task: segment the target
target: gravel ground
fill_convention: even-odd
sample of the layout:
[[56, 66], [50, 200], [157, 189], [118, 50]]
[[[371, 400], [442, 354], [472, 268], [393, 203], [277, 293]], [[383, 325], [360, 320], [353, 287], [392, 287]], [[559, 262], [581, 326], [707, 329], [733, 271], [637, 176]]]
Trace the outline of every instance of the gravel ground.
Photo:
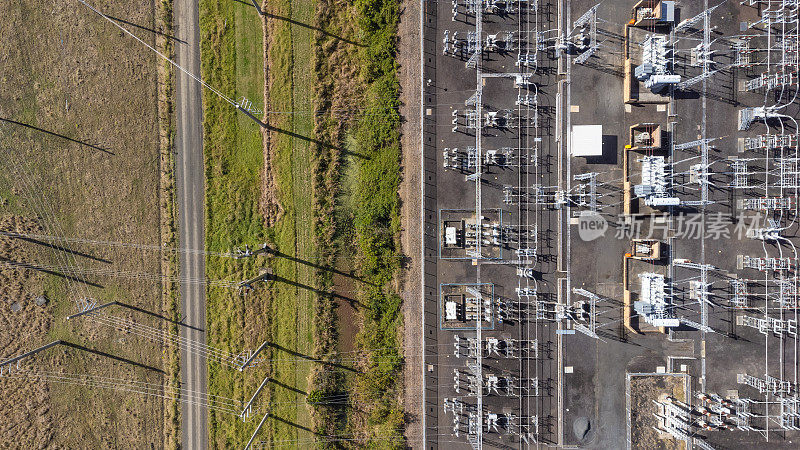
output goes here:
[[417, 448], [422, 442], [422, 411], [423, 379], [422, 375], [423, 347], [422, 327], [420, 321], [423, 316], [421, 248], [422, 243], [421, 186], [421, 158], [420, 101], [420, 4], [419, 0], [405, 0], [402, 5], [399, 29], [399, 58], [400, 68], [402, 129], [403, 167], [403, 178], [400, 190], [402, 205], [402, 232], [401, 237], [403, 253], [409, 258], [401, 295], [404, 301], [404, 345], [405, 349], [404, 390], [404, 407], [407, 417], [405, 434], [409, 445]]

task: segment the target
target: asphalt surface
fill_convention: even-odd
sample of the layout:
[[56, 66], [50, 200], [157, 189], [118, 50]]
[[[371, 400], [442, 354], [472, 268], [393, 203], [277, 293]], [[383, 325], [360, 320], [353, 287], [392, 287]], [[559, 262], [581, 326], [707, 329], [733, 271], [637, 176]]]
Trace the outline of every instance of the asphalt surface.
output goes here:
[[[658, 30], [624, 26], [635, 0], [602, 1], [597, 13], [601, 47], [581, 64], [568, 55], [556, 61], [555, 53], [540, 51], [539, 68], [533, 75], [538, 96], [538, 144], [531, 143], [523, 130], [518, 137], [485, 126], [482, 132], [483, 150], [510, 147], [529, 152], [537, 146], [537, 169], [492, 170], [483, 164], [482, 215], [493, 221], [492, 211], [499, 207], [506, 213], [501, 223], [515, 225], [514, 217], [534, 216], [539, 227], [536, 268], [538, 306], [573, 304], [581, 298], [571, 288], [587, 289], [602, 298], [596, 305], [598, 339], [564, 328], [550, 315], [543, 320], [510, 315], [482, 332], [482, 336], [537, 340], [539, 356], [524, 356], [517, 367], [498, 357], [482, 356], [483, 373], [503, 373], [523, 380], [535, 377], [520, 402], [484, 391], [481, 412], [538, 417], [537, 448], [654, 448], [654, 443], [632, 436], [632, 414], [627, 405], [626, 374], [664, 372], [672, 376], [690, 375], [689, 390], [759, 400], [764, 392], [738, 382], [738, 374], [770, 375], [797, 384], [796, 343], [782, 335], [736, 321], [742, 316], [765, 315], [766, 310], [789, 318], [792, 313], [767, 305], [766, 294], [779, 274], [737, 265], [737, 256], [796, 256], [796, 218], [782, 211], [779, 218], [787, 223], [786, 239], [779, 243], [734, 236], [734, 227], [745, 223], [736, 200], [786, 194], [795, 184], [770, 181], [778, 177], [763, 150], [740, 150], [736, 140], [762, 133], [785, 133], [783, 121], [738, 131], [737, 114], [741, 107], [784, 102], [793, 123], [798, 115], [794, 92], [741, 92], [738, 82], [758, 77], [765, 69], [763, 64], [718, 70], [709, 79], [659, 98], [661, 104], [624, 105], [623, 58], [627, 47], [637, 62], [644, 37]], [[451, 2], [423, 2], [423, 94], [424, 316], [424, 414], [425, 448], [468, 448], [466, 413], [444, 409], [445, 400], [459, 399], [473, 411], [478, 410], [474, 394], [462, 384], [464, 360], [453, 335], [469, 336], [469, 330], [441, 326], [443, 288], [474, 280], [475, 264], [439, 247], [445, 217], [468, 216], [474, 207], [474, 190], [463, 182], [465, 173], [443, 168], [445, 150], [451, 157], [476, 142], [473, 134], [464, 133], [464, 101], [476, 89], [463, 60], [443, 55], [445, 37], [475, 32], [474, 16], [453, 18]], [[674, 193], [684, 201], [700, 200], [703, 190], [689, 175], [689, 166], [701, 161], [699, 146], [676, 146], [706, 137], [716, 139], [708, 151], [712, 182], [706, 192], [711, 205], [651, 210], [634, 203], [635, 237], [661, 239], [668, 255], [658, 262], [629, 260], [622, 265], [632, 237], [624, 233], [623, 180], [639, 183], [642, 154], [665, 155], [671, 162]], [[609, 226], [603, 237], [585, 240], [573, 218], [589, 207], [573, 200], [555, 214], [502, 200], [500, 186], [557, 186], [567, 192], [578, 192], [575, 174], [596, 174], [597, 211]], [[670, 299], [679, 317], [701, 323], [704, 316], [713, 333], [687, 323], [666, 333], [634, 334], [624, 328], [624, 289], [635, 299], [641, 296], [637, 273], [662, 272], [671, 282]], [[525, 34], [535, 21], [540, 30], [573, 29], [575, 20], [599, 2], [594, 0], [552, 0], [539, 3], [539, 14], [522, 21], [514, 13], [502, 17], [484, 13], [483, 35], [511, 30]], [[775, 408], [770, 426], [761, 420], [755, 427], [768, 428], [768, 444], [761, 434], [743, 430], [694, 430], [691, 434], [716, 448], [796, 448], [797, 431], [780, 430]], [[511, 106], [518, 91], [497, 74], [518, 72], [500, 52], [486, 52], [482, 60], [482, 111], [510, 109], [521, 115], [525, 109]], [[747, 24], [757, 22], [759, 10], [725, 1], [710, 17], [713, 58], [718, 68], [735, 58], [722, 37], [738, 36]], [[488, 299], [514, 300], [513, 287], [525, 280], [510, 273], [508, 261], [477, 261], [479, 281], [493, 284]], [[570, 126], [602, 124], [602, 156], [587, 158], [570, 156]], [[704, 70], [688, 56], [703, 36], [696, 27], [677, 33], [675, 70], [686, 81]], [[662, 126], [662, 150], [628, 150], [630, 126], [638, 123]], [[481, 432], [486, 448], [528, 448], [535, 444], [520, 442], [501, 426]], [[710, 264], [707, 303], [693, 298], [691, 282], [700, 279], [698, 268], [673, 264], [678, 259]], [[688, 231], [682, 221], [701, 216], [708, 236], [715, 216], [732, 237], [681, 236]], [[755, 169], [746, 176], [748, 186], [732, 187], [731, 159], [747, 158]], [[677, 21], [698, 15], [713, 1], [678, 2]], [[730, 279], [746, 284], [747, 305], [732, 306]], [[797, 154], [794, 145], [769, 154]], [[574, 431], [579, 423], [589, 423], [585, 434]]]
[[[179, 227], [179, 244], [183, 249], [204, 250], [204, 162], [203, 158], [201, 86], [189, 77], [178, 71], [176, 94], [177, 104], [177, 131], [176, 142], [177, 158], [176, 177], [178, 193]], [[198, 2], [190, 0], [176, 0], [174, 4], [174, 19], [178, 38], [184, 42], [177, 45], [177, 63], [192, 73], [200, 74], [200, 47]], [[205, 328], [205, 286], [197, 283], [183, 283], [180, 289], [183, 322], [195, 328], [181, 327], [182, 337], [201, 342], [206, 341]], [[198, 404], [184, 404], [182, 411], [182, 447], [186, 449], [204, 449], [208, 447], [208, 409]], [[181, 367], [182, 387], [201, 396], [207, 393], [207, 364], [204, 356], [189, 352], [184, 347], [181, 351]], [[185, 279], [202, 279], [206, 276], [203, 253], [181, 252], [179, 264], [180, 278]]]

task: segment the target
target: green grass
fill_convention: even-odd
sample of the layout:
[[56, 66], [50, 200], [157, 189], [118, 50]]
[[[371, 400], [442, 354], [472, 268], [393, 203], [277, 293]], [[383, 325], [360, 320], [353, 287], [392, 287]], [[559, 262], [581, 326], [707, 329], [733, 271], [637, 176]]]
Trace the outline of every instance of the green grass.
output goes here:
[[[314, 264], [318, 255], [314, 238], [313, 148], [309, 141], [276, 131], [272, 142], [279, 201], [283, 209], [283, 215], [271, 231], [273, 241], [280, 252]], [[270, 108], [275, 111], [310, 111], [312, 107], [312, 37], [310, 29], [292, 24], [286, 20], [274, 19], [269, 57], [271, 75]], [[297, 358], [283, 351], [273, 351], [272, 373], [278, 383], [271, 385], [270, 400], [276, 404], [274, 415], [281, 420], [270, 420], [267, 435], [272, 439], [308, 439], [313, 436], [306, 430], [312, 428], [304, 395], [297, 392], [309, 392], [309, 375], [312, 363], [287, 360]], [[272, 340], [284, 348], [306, 355], [312, 355], [314, 341], [313, 328], [315, 293], [309, 289], [282, 282], [273, 283], [270, 312], [274, 318], [270, 328]], [[284, 259], [276, 259], [273, 266], [277, 276], [314, 289], [319, 287], [314, 269], [308, 265]], [[281, 0], [268, 3], [272, 14], [306, 24], [312, 21], [315, 1], [311, 0]], [[308, 138], [313, 138], [313, 115], [302, 114], [276, 114], [271, 117], [270, 126]]]
[[[245, 244], [254, 245], [265, 241], [267, 233], [258, 209], [260, 190], [260, 172], [263, 160], [261, 127], [245, 115], [237, 112], [231, 105], [209, 91], [203, 93], [204, 111], [204, 148], [206, 163], [206, 246], [210, 251], [226, 252]], [[262, 23], [251, 6], [236, 2], [219, 2], [208, 0], [200, 3], [202, 74], [205, 82], [238, 101], [244, 95], [255, 105], [261, 105], [263, 97]], [[237, 354], [246, 349], [254, 350], [267, 336], [268, 317], [259, 314], [257, 306], [265, 300], [263, 291], [243, 298], [230, 288], [209, 287], [207, 294], [207, 323], [209, 345]], [[246, 401], [263, 377], [263, 368], [256, 368], [242, 372], [209, 362], [209, 393]], [[210, 445], [219, 448], [244, 445], [253, 425], [242, 422], [232, 415], [210, 411]], [[208, 257], [206, 269], [209, 279], [225, 279], [239, 281], [254, 276], [265, 263], [261, 257], [242, 260]]]
[[[267, 241], [282, 253], [313, 262], [317, 256], [314, 239], [312, 172], [313, 151], [308, 141], [281, 133], [274, 133], [273, 150], [279, 201], [283, 210], [280, 220], [267, 230], [259, 210], [263, 151], [260, 127], [247, 117], [206, 92], [204, 96], [207, 181], [207, 245], [210, 250], [225, 251], [245, 243], [256, 245]], [[265, 339], [291, 351], [309, 355], [313, 352], [313, 319], [314, 291], [294, 284], [317, 288], [315, 271], [310, 266], [283, 258], [260, 258], [232, 261], [209, 258], [206, 265], [209, 278], [241, 280], [256, 273], [261, 267], [270, 266], [281, 281], [273, 282], [242, 300], [229, 290], [211, 288], [208, 292], [208, 326], [211, 345], [237, 352], [245, 348], [253, 349]], [[259, 107], [263, 98], [263, 56], [262, 25], [253, 8], [234, 2], [221, 4], [205, 0], [201, 5], [202, 60], [204, 80], [225, 93], [236, 92], [237, 101], [243, 94]], [[263, 354], [275, 360], [241, 373], [210, 364], [210, 393], [247, 400], [267, 372], [273, 380], [259, 404], [276, 403], [271, 412], [276, 419], [269, 419], [261, 432], [261, 439], [309, 439], [310, 421], [303, 392], [307, 392], [310, 363], [296, 362], [297, 357], [281, 350], [271, 349]], [[277, 19], [270, 42], [270, 109], [274, 111], [311, 110], [311, 58], [294, 58], [294, 54], [307, 55], [311, 52], [311, 31]], [[212, 414], [212, 443], [219, 448], [243, 444], [253, 431], [258, 417], [245, 424], [229, 416]], [[284, 131], [310, 137], [313, 133], [313, 115], [273, 114], [269, 124]], [[315, 5], [310, 1], [274, 2], [270, 5], [274, 14], [303, 22], [309, 22]]]
[[[231, 261], [208, 259], [208, 278], [241, 280], [264, 266], [272, 267], [278, 280], [243, 300], [227, 290], [209, 289], [208, 326], [211, 344], [233, 352], [256, 346], [265, 339], [289, 351], [273, 348], [265, 353], [271, 362], [242, 374], [210, 365], [210, 393], [246, 400], [267, 372], [272, 380], [260, 404], [272, 403], [272, 416], [261, 431], [261, 439], [272, 441], [298, 440], [307, 442], [322, 426], [311, 417], [306, 394], [318, 399], [340, 388], [320, 385], [328, 368], [304, 361], [293, 354], [318, 355], [336, 346], [330, 296], [317, 294], [331, 288], [331, 275], [310, 265], [331, 263], [337, 247], [349, 259], [355, 242], [360, 262], [355, 268], [373, 287], [360, 289], [360, 299], [367, 307], [357, 345], [363, 349], [390, 347], [387, 351], [370, 351], [363, 374], [351, 378], [359, 401], [367, 402], [367, 432], [377, 446], [399, 443], [402, 417], [397, 402], [401, 364], [398, 338], [400, 300], [392, 288], [398, 269], [397, 238], [399, 230], [399, 117], [396, 112], [398, 88], [394, 58], [397, 12], [396, 1], [355, 1], [361, 35], [367, 45], [346, 55], [360, 67], [364, 96], [357, 101], [368, 110], [388, 111], [387, 115], [366, 115], [349, 122], [345, 130], [351, 137], [345, 146], [370, 158], [348, 160], [338, 173], [339, 152], [313, 141], [320, 140], [343, 146], [344, 136], [331, 115], [316, 119], [312, 113], [320, 99], [320, 88], [338, 74], [320, 65], [325, 41], [313, 28], [330, 26], [317, 13], [317, 0], [270, 0], [266, 9], [272, 15], [269, 39], [269, 125], [278, 130], [271, 133], [272, 166], [282, 215], [273, 227], [265, 228], [258, 208], [263, 160], [261, 137], [255, 124], [215, 97], [204, 95], [207, 171], [207, 245], [210, 250], [225, 251], [236, 245], [269, 241], [278, 252], [296, 257]], [[220, 4], [207, 0], [201, 2], [201, 23], [203, 78], [213, 86], [238, 98], [244, 93], [253, 103], [260, 104], [262, 80], [261, 26], [252, 9], [235, 2]], [[258, 417], [244, 425], [229, 417], [212, 414], [212, 443], [217, 447], [239, 446], [250, 436]], [[340, 193], [338, 183], [345, 185], [340, 198], [346, 220], [333, 220], [333, 197]], [[346, 18], [344, 11], [337, 11], [338, 21]], [[334, 225], [339, 239], [333, 243]]]
[[370, 157], [359, 161], [358, 178], [355, 188], [356, 213], [354, 223], [360, 255], [359, 273], [374, 286], [361, 291], [362, 302], [367, 306], [364, 316], [363, 327], [358, 336], [358, 346], [368, 351], [365, 371], [357, 378], [356, 391], [359, 400], [367, 404], [368, 437], [376, 439], [367, 445], [397, 448], [403, 448], [401, 431], [403, 420], [403, 413], [398, 401], [402, 366], [398, 329], [402, 326], [401, 299], [394, 290], [395, 278], [399, 272], [399, 201], [400, 161], [397, 63], [395, 59], [398, 10], [398, 0], [356, 0], [357, 18], [366, 46], [360, 49], [359, 58], [362, 77], [366, 87], [363, 103], [366, 111], [378, 111], [382, 114], [364, 114], [355, 127], [354, 134], [359, 152]]

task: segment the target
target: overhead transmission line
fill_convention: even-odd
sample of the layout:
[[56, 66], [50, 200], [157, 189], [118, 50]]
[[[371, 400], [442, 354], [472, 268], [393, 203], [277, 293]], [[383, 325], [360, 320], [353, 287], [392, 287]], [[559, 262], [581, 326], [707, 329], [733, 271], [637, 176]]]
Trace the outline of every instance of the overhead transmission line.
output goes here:
[[[103, 388], [116, 389], [123, 392], [131, 392], [164, 398], [189, 404], [195, 404], [229, 413], [238, 414], [238, 410], [230, 404], [209, 404], [216, 400], [223, 400], [219, 398], [175, 387], [170, 380], [165, 378], [159, 387], [144, 388], [143, 385], [125, 380], [112, 382], [107, 379], [101, 380], [78, 376], [66, 377], [62, 374], [52, 375], [43, 374], [37, 377], [39, 380], [65, 384], [81, 385], [85, 386], [90, 385]], [[39, 216], [44, 219], [44, 226], [53, 235], [63, 235], [58, 228], [55, 214], [50, 203], [42, 199], [42, 193], [34, 190], [32, 185], [38, 184], [32, 177], [27, 175], [24, 169], [16, 159], [14, 153], [6, 150], [7, 160], [12, 162], [21, 173], [19, 178], [23, 188], [31, 202], [33, 207], [39, 210]], [[61, 260], [66, 267], [74, 266], [76, 261], [74, 255], [67, 252], [58, 252], [51, 248], [56, 260]], [[137, 332], [152, 339], [160, 332], [163, 341], [163, 330], [158, 330], [151, 327], [144, 328], [136, 326]], [[70, 278], [65, 278], [68, 287], [84, 293], [84, 299], [89, 297], [86, 286], [80, 284], [74, 285], [74, 281]], [[11, 374], [7, 372], [2, 375], [8, 376], [19, 377], [19, 374]], [[221, 360], [226, 361], [225, 354], [220, 354]], [[198, 351], [207, 349], [199, 346]], [[114, 323], [114, 319], [108, 319], [109, 322]], [[62, 236], [58, 240], [65, 241]], [[184, 345], [191, 344], [184, 341]]]
[[[0, 236], [12, 238], [32, 239], [45, 241], [78, 244], [125, 248], [187, 254], [212, 256], [226, 258], [238, 258], [242, 256], [234, 252], [222, 252], [218, 251], [171, 247], [163, 245], [146, 244], [117, 241], [101, 240], [78, 237], [66, 237], [35, 233], [30, 233], [5, 230], [0, 230]], [[322, 256], [316, 256], [286, 255], [269, 250], [259, 253], [267, 255], [274, 254], [279, 257], [288, 257], [299, 258], [304, 260], [317, 259], [325, 259], [328, 257]], [[360, 256], [336, 256], [337, 259], [363, 259], [366, 257]], [[389, 255], [380, 257], [382, 259], [394, 259], [403, 258], [403, 255]]]
[[125, 242], [101, 240], [95, 240], [83, 238], [60, 237], [42, 234], [18, 232], [12, 231], [0, 231], [0, 236], [13, 238], [32, 239], [46, 241], [58, 241], [76, 244], [97, 245], [110, 247], [129, 248], [140, 250], [148, 250], [198, 255], [203, 255], [223, 257], [234, 257], [235, 255], [230, 252], [219, 252], [182, 248], [171, 247], [148, 244], [129, 243]]
[[205, 394], [181, 388], [177, 388], [159, 383], [149, 383], [132, 380], [106, 377], [85, 374], [39, 371], [20, 370], [7, 372], [1, 375], [0, 378], [34, 380], [87, 387], [108, 389], [174, 400], [179, 400], [186, 403], [202, 405], [223, 412], [237, 414], [240, 402], [211, 394]]
[[231, 99], [221, 92], [206, 83], [198, 76], [192, 73], [147, 43], [112, 19], [89, 4], [84, 0], [77, 0], [91, 10], [105, 19], [128, 35], [132, 37], [137, 41], [142, 44], [185, 74], [239, 110], [241, 107], [238, 103]]
[[[245, 406], [244, 402], [233, 398], [155, 383], [79, 373], [69, 373], [54, 371], [40, 371], [24, 369], [10, 370], [0, 374], [0, 378], [24, 380], [28, 381], [33, 380], [86, 387], [107, 389], [179, 401], [189, 404], [201, 405], [218, 411], [239, 416]], [[311, 404], [330, 405], [355, 405], [364, 403], [351, 401], [348, 395], [341, 394], [324, 397], [319, 401]], [[308, 403], [303, 400], [271, 402], [266, 406], [273, 406], [283, 404], [291, 404]]]
[[0, 264], [4, 264], [12, 267], [36, 270], [41, 270], [60, 273], [78, 279], [80, 279], [88, 275], [105, 276], [109, 276], [136, 280], [159, 281], [169, 281], [177, 283], [198, 284], [219, 287], [237, 287], [240, 282], [223, 280], [210, 280], [206, 278], [197, 278], [174, 276], [144, 272], [131, 271], [108, 268], [94, 268], [61, 266], [35, 263], [37, 264], [16, 261], [0, 258]]
[[126, 331], [145, 339], [155, 342], [172, 344], [193, 354], [217, 361], [227, 366], [234, 368], [238, 368], [237, 359], [237, 355], [208, 345], [202, 342], [189, 339], [162, 329], [153, 327], [138, 323], [132, 320], [114, 316], [94, 313], [86, 316], [93, 318], [97, 323], [115, 328], [122, 331]]
[[[222, 99], [254, 120], [258, 122], [262, 127], [266, 125], [261, 121], [239, 103], [224, 94], [201, 79], [201, 77], [191, 72], [180, 65], [176, 62], [153, 47], [121, 25], [115, 20], [95, 8], [84, 0], [77, 0], [82, 4], [127, 34], [198, 83], [218, 96]], [[382, 112], [366, 113], [361, 115], [386, 115], [389, 109], [394, 112], [398, 110], [400, 106], [370, 107], [353, 107], [347, 108], [330, 108], [326, 110], [303, 110], [281, 111], [264, 111], [263, 113], [268, 115], [275, 114], [311, 114], [316, 115], [328, 112], [338, 115], [354, 115], [351, 111], [383, 110], [387, 110]], [[380, 98], [388, 99], [392, 99], [392, 97], [387, 96]]]
[[[159, 343], [170, 343], [179, 346], [194, 354], [205, 355], [208, 359], [217, 361], [231, 368], [240, 368], [244, 359], [241, 355], [210, 346], [202, 342], [190, 339], [173, 334], [168, 331], [138, 323], [130, 319], [96, 313], [91, 313], [86, 315], [101, 324]], [[396, 349], [414, 353], [417, 347], [376, 347], [340, 352], [334, 352], [313, 356], [304, 356], [268, 358], [257, 359], [256, 364], [279, 362], [330, 364], [353, 364], [366, 361], [375, 363], [388, 362], [400, 362], [404, 355], [392, 356], [380, 356], [369, 358], [371, 352]], [[427, 345], [422, 354], [428, 356], [441, 353], [435, 351], [428, 353], [428, 348], [453, 347], [452, 343]], [[439, 364], [438, 367], [455, 367], [456, 365]]]

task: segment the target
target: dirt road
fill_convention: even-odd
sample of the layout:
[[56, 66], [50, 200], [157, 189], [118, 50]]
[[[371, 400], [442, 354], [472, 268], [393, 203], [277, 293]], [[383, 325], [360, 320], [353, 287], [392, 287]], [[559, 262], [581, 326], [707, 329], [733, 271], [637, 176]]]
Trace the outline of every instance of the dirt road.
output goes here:
[[404, 408], [409, 417], [405, 432], [407, 443], [414, 448], [424, 447], [423, 397], [424, 393], [423, 358], [424, 341], [423, 332], [424, 305], [422, 276], [423, 270], [422, 238], [423, 232], [422, 192], [421, 188], [422, 180], [421, 105], [421, 53], [420, 49], [421, 29], [421, 2], [417, 0], [405, 0], [399, 24], [399, 53], [401, 92], [401, 113], [404, 118], [402, 131], [403, 165], [404, 174], [400, 190], [403, 207], [401, 240], [404, 254], [409, 256], [411, 260], [401, 294], [403, 298], [405, 359], [404, 380]]
[[[176, 107], [177, 111], [176, 162], [176, 175], [179, 218], [179, 244], [182, 249], [204, 250], [204, 174], [201, 85], [177, 70]], [[174, 0], [174, 20], [177, 37], [183, 42], [176, 46], [177, 63], [192, 73], [200, 74], [199, 10], [198, 2], [190, 0]], [[204, 286], [198, 283], [183, 283], [180, 289], [183, 322], [191, 327], [180, 327], [182, 337], [201, 342], [206, 342], [205, 326], [206, 291]], [[208, 411], [204, 406], [184, 403], [182, 411], [182, 447], [190, 450], [208, 448]], [[207, 366], [206, 357], [186, 351], [185, 347], [181, 349], [181, 366], [182, 388], [203, 395], [207, 393]], [[204, 255], [200, 252], [180, 252], [179, 271], [181, 279], [203, 279], [205, 275]]]

